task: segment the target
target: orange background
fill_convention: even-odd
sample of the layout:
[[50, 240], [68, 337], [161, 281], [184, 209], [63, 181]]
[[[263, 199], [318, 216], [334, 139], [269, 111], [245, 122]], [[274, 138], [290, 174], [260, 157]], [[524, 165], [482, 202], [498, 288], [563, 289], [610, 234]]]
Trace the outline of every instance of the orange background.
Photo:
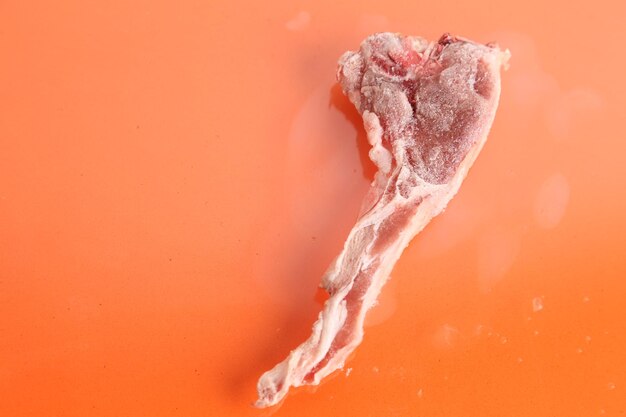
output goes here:
[[[86, 1], [34, 2], [3, 0], [0, 9], [0, 416], [365, 416], [617, 416], [626, 413], [626, 244], [624, 29], [624, 2], [464, 1], [332, 1], [231, 4], [226, 1]], [[448, 31], [484, 42], [495, 40], [512, 51], [511, 69], [503, 75], [502, 101], [489, 141], [455, 200], [406, 250], [368, 321], [365, 339], [347, 368], [315, 389], [296, 389], [278, 409], [252, 409], [257, 378], [306, 338], [324, 298], [316, 285], [353, 223], [373, 172], [360, 120], [333, 81], [337, 58], [368, 34], [385, 29], [435, 38]]]

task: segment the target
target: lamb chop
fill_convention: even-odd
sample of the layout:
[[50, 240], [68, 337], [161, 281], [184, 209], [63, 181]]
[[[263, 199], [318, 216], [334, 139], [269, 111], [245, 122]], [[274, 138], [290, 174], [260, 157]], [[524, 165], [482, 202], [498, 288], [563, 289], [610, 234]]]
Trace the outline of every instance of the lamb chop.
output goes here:
[[442, 212], [458, 189], [485, 142], [494, 118], [500, 95], [500, 67], [505, 66], [510, 55], [508, 51], [502, 51], [494, 44], [483, 45], [445, 33], [437, 42], [429, 42], [421, 38], [391, 33], [377, 33], [364, 40], [358, 52], [346, 52], [339, 60], [337, 78], [344, 92], [361, 114], [371, 148], [369, 156], [378, 169], [355, 225], [349, 234], [343, 249], [323, 277], [321, 285], [330, 295], [312, 329], [311, 336], [289, 354], [285, 360], [261, 376], [257, 386], [259, 398], [256, 407], [266, 407], [278, 403], [292, 386], [315, 385], [332, 372], [342, 368], [349, 355], [362, 341], [365, 314], [374, 304], [395, 263], [412, 238], [424, 228], [433, 217]]

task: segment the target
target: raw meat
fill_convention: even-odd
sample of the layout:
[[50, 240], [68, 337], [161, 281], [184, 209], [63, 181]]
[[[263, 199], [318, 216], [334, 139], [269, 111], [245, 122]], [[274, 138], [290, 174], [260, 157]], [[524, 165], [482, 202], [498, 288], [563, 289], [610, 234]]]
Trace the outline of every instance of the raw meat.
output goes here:
[[502, 51], [494, 44], [482, 45], [446, 34], [437, 42], [391, 33], [379, 33], [369, 37], [362, 43], [358, 52], [347, 52], [340, 58], [337, 76], [344, 92], [362, 115], [368, 139], [372, 147], [369, 154], [378, 169], [356, 224], [350, 233], [342, 251], [324, 276], [321, 285], [331, 294], [312, 329], [312, 335], [283, 361], [261, 376], [257, 386], [259, 398], [256, 407], [273, 406], [285, 396], [290, 386], [319, 383], [321, 379], [343, 366], [348, 356], [362, 340], [365, 312], [373, 306], [380, 291], [401, 253], [415, 235], [422, 230], [431, 219], [442, 211], [457, 191], [485, 142], [497, 108], [500, 91], [500, 69], [508, 61], [509, 51]]

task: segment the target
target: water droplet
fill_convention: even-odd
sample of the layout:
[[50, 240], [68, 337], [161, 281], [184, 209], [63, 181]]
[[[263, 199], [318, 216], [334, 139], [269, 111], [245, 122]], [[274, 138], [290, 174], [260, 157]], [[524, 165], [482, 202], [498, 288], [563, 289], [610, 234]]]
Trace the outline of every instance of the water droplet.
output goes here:
[[308, 25], [310, 23], [311, 17], [309, 13], [305, 11], [301, 11], [297, 14], [285, 24], [286, 28], [291, 31], [300, 31], [305, 29]]
[[486, 233], [481, 237], [478, 243], [477, 274], [479, 287], [483, 292], [489, 292], [495, 285], [499, 281], [503, 278], [515, 262], [521, 246], [520, 237], [508, 230], [493, 230]]
[[535, 198], [534, 211], [535, 221], [542, 227], [548, 229], [556, 227], [560, 222], [564, 214], [569, 201], [570, 191], [569, 183], [566, 177], [560, 173], [556, 173], [546, 179], [540, 187]]
[[604, 99], [597, 91], [586, 88], [579, 88], [564, 92], [549, 102], [545, 112], [545, 118], [547, 126], [554, 137], [558, 139], [562, 139], [570, 137], [572, 132], [578, 127], [582, 127], [581, 122], [590, 122], [601, 109], [604, 105]]
[[453, 347], [456, 343], [458, 339], [460, 331], [455, 327], [449, 324], [443, 324], [435, 333], [433, 339], [434, 344], [438, 347], [443, 348], [449, 348]]

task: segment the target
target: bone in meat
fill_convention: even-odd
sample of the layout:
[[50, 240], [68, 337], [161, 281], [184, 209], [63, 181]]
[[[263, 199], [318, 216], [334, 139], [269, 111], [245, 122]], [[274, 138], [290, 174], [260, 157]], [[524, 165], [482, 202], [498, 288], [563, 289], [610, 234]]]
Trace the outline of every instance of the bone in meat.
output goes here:
[[509, 53], [493, 45], [483, 45], [446, 34], [437, 42], [391, 33], [379, 33], [369, 37], [362, 43], [358, 52], [347, 52], [340, 58], [337, 76], [344, 92], [362, 115], [368, 139], [372, 147], [369, 154], [378, 169], [355, 226], [350, 233], [341, 252], [324, 276], [321, 285], [331, 294], [313, 327], [311, 336], [271, 370], [262, 375], [257, 386], [259, 397], [256, 407], [273, 406], [284, 397], [290, 387], [319, 383], [321, 379], [343, 366], [348, 356], [362, 340], [365, 313], [374, 303], [390, 272], [403, 250], [431, 219], [442, 211], [455, 194], [485, 142], [497, 108], [500, 91], [500, 69], [508, 61]]

